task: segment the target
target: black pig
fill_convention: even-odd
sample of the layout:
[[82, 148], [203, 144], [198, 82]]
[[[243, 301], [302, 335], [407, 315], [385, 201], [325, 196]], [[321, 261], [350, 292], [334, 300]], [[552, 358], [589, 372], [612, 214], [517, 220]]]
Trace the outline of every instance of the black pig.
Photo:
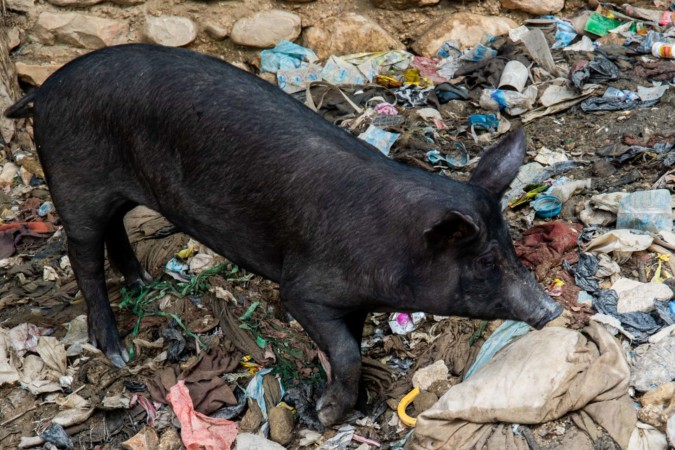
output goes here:
[[111, 263], [121, 271], [130, 287], [151, 281], [134, 254], [122, 222], [126, 213], [139, 204], [157, 210], [180, 229], [240, 266], [279, 283], [283, 304], [329, 357], [334, 379], [317, 406], [322, 424], [333, 424], [355, 405], [361, 371], [360, 344], [363, 325], [368, 311], [423, 311], [434, 314], [522, 320], [539, 329], [563, 311], [539, 286], [517, 259], [498, 202], [522, 164], [526, 145], [523, 131], [514, 131], [484, 155], [467, 185], [392, 161], [347, 132], [336, 127], [272, 85], [221, 60], [187, 50], [136, 44], [104, 48], [73, 60], [5, 112], [7, 118], [34, 116], [34, 137], [40, 159], [67, 236], [70, 261], [87, 304], [90, 338], [118, 368], [128, 361], [107, 296], [104, 274], [104, 243]]

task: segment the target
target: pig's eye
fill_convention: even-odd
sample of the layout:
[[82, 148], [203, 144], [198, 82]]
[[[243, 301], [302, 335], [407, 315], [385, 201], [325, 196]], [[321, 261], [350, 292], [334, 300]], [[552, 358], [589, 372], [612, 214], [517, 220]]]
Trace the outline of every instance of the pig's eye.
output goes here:
[[491, 270], [495, 268], [496, 262], [494, 257], [492, 254], [488, 254], [481, 257], [477, 259], [476, 264], [477, 264], [477, 268], [484, 270]]

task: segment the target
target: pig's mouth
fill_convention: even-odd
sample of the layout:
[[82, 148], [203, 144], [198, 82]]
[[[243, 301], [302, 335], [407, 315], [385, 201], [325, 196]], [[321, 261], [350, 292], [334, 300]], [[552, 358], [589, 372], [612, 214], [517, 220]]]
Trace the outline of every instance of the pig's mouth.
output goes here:
[[540, 330], [548, 323], [556, 318], [561, 315], [564, 309], [559, 303], [555, 303], [552, 311], [546, 314], [540, 319], [532, 324], [535, 329]]

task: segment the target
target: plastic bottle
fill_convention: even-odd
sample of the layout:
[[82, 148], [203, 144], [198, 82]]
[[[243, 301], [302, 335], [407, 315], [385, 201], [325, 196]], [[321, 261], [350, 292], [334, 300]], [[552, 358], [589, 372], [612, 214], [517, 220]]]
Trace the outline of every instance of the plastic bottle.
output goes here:
[[653, 55], [660, 58], [671, 59], [675, 59], [675, 43], [656, 42], [652, 46], [651, 50]]

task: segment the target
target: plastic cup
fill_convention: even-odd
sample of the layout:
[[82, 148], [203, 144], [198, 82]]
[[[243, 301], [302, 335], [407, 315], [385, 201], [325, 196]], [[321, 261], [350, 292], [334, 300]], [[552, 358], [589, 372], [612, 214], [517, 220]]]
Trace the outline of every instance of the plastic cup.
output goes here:
[[499, 88], [512, 89], [520, 93], [524, 88], [527, 82], [529, 75], [529, 69], [519, 61], [513, 60], [508, 62], [505, 66], [499, 82]]

